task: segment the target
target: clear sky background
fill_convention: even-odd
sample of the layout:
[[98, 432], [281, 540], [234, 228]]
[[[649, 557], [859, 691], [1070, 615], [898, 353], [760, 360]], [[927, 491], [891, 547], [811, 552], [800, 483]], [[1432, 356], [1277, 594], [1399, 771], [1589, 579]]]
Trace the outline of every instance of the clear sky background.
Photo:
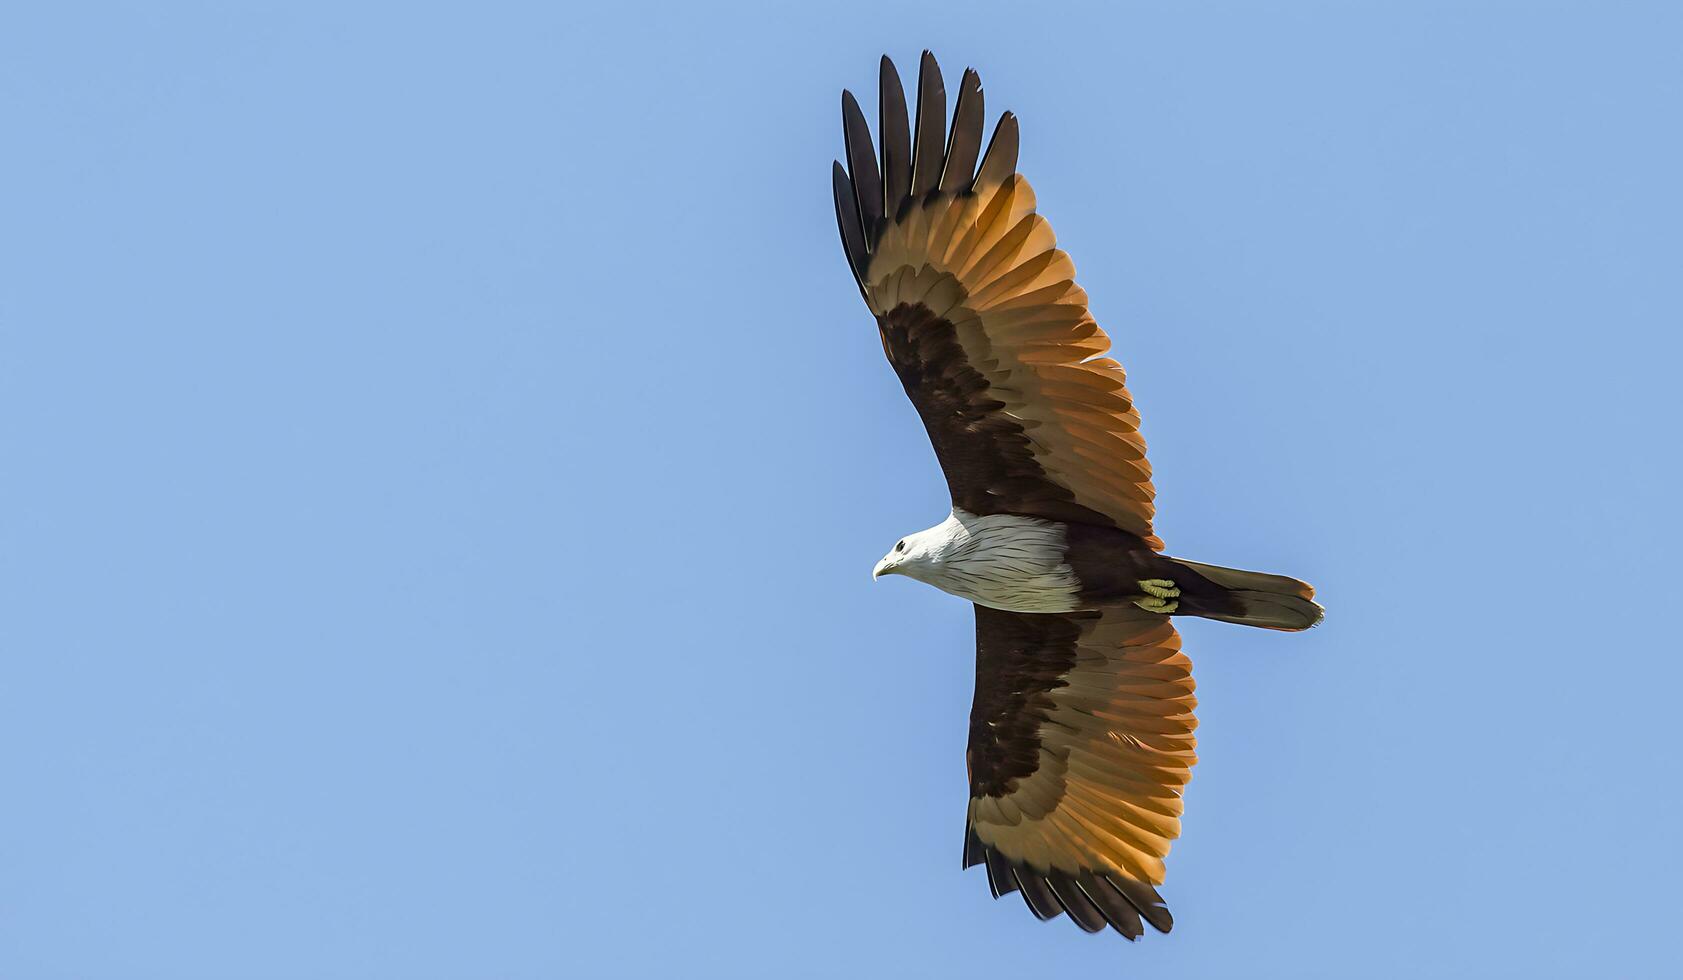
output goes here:
[[[418, 978], [606, 976], [1676, 976], [1680, 900], [1678, 362], [1683, 353], [1683, 10], [1671, 3], [856, 4], [816, 5], [18, 4], [0, 21], [0, 976], [11, 978]], [[921, 47], [982, 72], [990, 108], [1022, 116], [1022, 163], [1131, 375], [1158, 477], [1161, 534], [1177, 554], [1311, 579], [1330, 610], [1323, 627], [1298, 636], [1185, 621], [1199, 683], [1201, 756], [1164, 890], [1179, 924], [1134, 946], [990, 900], [981, 871], [959, 871], [973, 640], [969, 606], [909, 580], [869, 581], [870, 566], [901, 535], [945, 516], [944, 483], [844, 266], [829, 199], [843, 85], [873, 106], [877, 57], [886, 50], [910, 73]]]

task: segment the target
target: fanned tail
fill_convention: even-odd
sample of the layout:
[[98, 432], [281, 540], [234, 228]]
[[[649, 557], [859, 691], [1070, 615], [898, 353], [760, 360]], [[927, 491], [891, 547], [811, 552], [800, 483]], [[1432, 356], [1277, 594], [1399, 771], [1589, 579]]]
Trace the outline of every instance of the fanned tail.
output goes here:
[[1239, 624], [1291, 631], [1307, 629], [1317, 624], [1324, 617], [1324, 608], [1313, 601], [1314, 588], [1307, 583], [1286, 576], [1222, 567], [1175, 558], [1171, 562], [1190, 570], [1225, 591], [1220, 602], [1200, 603], [1196, 597], [1199, 590], [1182, 589], [1187, 600], [1181, 603], [1180, 613]]

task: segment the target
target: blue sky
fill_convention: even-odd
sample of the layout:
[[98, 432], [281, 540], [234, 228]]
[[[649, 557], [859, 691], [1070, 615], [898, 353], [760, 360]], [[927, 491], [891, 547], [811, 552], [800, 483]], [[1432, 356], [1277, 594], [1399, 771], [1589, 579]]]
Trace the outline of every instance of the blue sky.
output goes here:
[[[0, 14], [0, 457], [0, 976], [30, 978], [1018, 975], [1237, 976], [1658, 976], [1674, 970], [1680, 853], [1676, 622], [1683, 230], [1683, 13], [1663, 3], [1113, 4], [1071, 7], [863, 2], [822, 6], [41, 4]], [[1132, 947], [989, 899], [981, 872], [959, 872], [973, 624], [964, 603], [905, 580], [869, 581], [870, 566], [899, 536], [945, 515], [944, 485], [844, 266], [828, 197], [843, 85], [870, 103], [882, 51], [909, 69], [925, 45], [1023, 119], [1022, 163], [1129, 371], [1157, 472], [1161, 533], [1176, 554], [1312, 579], [1330, 617], [1304, 636], [1185, 622], [1199, 683], [1201, 756], [1164, 890], [1179, 924]]]

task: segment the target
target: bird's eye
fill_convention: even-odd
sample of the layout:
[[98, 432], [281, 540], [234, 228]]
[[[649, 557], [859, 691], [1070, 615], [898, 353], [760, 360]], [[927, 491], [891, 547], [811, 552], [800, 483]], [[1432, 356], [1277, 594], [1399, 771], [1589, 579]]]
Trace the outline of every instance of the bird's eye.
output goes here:
[[905, 541], [901, 540], [896, 544], [895, 548], [895, 552], [900, 553], [905, 551]]

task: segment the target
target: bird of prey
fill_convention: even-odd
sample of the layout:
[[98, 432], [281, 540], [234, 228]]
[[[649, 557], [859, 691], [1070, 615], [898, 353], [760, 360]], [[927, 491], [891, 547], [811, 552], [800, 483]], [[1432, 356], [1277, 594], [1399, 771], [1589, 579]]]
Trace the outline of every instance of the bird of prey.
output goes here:
[[974, 603], [978, 660], [967, 753], [969, 792], [963, 866], [984, 865], [994, 898], [1016, 890], [1041, 920], [1064, 914], [1089, 933], [1111, 927], [1132, 941], [1143, 934], [1142, 921], [1168, 933], [1173, 919], [1155, 887], [1164, 881], [1164, 858], [1180, 830], [1181, 794], [1195, 760], [1193, 679], [1171, 616], [1192, 616], [1281, 630], [1306, 630], [1323, 616], [1309, 585], [1297, 579], [1170, 558], [1153, 530], [1153, 488], [1135, 408], [1109, 344], [1017, 165], [1018, 121], [1005, 112], [983, 152], [983, 91], [975, 71], [964, 72], [948, 128], [946, 94], [937, 62], [923, 52], [912, 123], [899, 75], [888, 58], [881, 59], [877, 151], [857, 100], [842, 93], [845, 165], [833, 165], [834, 200], [846, 259], [877, 325], [884, 351], [926, 429], [951, 491], [951, 513], [937, 525], [899, 540], [872, 573], [911, 577]]

